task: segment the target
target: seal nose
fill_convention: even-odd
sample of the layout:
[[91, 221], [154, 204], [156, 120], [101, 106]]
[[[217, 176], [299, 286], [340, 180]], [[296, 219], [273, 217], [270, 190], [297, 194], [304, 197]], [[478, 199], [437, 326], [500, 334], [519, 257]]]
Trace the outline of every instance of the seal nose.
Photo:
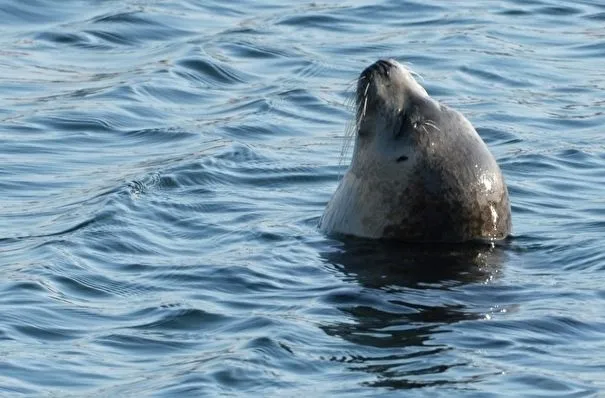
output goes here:
[[390, 61], [386, 60], [379, 60], [374, 64], [382, 73], [387, 74], [389, 74], [388, 73], [390, 69], [393, 65]]
[[382, 60], [382, 59], [377, 61], [368, 67], [362, 72], [362, 76], [368, 76], [373, 72], [377, 72], [382, 75], [384, 76], [388, 76], [390, 70], [394, 65], [393, 63], [387, 60]]

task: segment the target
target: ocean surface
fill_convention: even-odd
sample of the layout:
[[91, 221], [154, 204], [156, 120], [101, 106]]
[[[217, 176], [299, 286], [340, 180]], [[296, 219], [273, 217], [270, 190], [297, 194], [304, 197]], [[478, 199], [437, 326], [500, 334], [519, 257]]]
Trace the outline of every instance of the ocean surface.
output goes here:
[[[581, 397], [605, 394], [605, 4], [602, 0], [273, 1], [128, 0], [0, 0], [0, 396], [66, 396], [501, 397]], [[431, 96], [468, 116], [501, 165], [511, 196], [514, 229], [511, 239], [492, 247], [400, 245], [324, 236], [316, 225], [349, 160], [341, 155], [347, 126], [353, 117], [351, 101], [357, 75], [378, 58], [395, 58], [413, 69]]]

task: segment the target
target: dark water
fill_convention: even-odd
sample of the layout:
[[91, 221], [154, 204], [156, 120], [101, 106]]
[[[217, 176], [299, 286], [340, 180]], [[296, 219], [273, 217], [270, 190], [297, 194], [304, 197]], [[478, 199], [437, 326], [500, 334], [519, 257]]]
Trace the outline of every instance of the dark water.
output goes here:
[[[593, 396], [605, 392], [605, 246], [605, 4], [601, 0], [312, 2], [194, 1], [3, 0], [0, 4], [0, 395], [190, 396]], [[409, 62], [433, 97], [466, 113], [495, 154], [507, 179], [513, 205], [514, 238], [497, 247], [389, 247], [370, 242], [333, 240], [315, 228], [345, 166], [339, 161], [345, 127], [352, 115], [347, 103], [356, 74], [381, 56]]]

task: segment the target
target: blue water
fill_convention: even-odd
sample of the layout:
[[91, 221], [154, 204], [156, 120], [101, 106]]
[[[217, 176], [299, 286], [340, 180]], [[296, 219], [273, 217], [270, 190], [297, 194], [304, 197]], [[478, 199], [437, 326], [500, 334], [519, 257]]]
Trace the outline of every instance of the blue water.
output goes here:
[[[326, 2], [151, 0], [103, 1], [1, 0], [0, 13], [0, 395], [91, 396], [490, 396], [578, 397], [605, 394], [605, 82], [605, 4], [601, 0], [407, 1]], [[324, 236], [315, 227], [348, 162], [341, 155], [355, 79], [363, 68], [383, 56], [408, 63], [433, 97], [465, 113], [496, 156], [507, 180], [512, 202], [514, 233], [510, 241], [495, 247], [395, 246], [356, 240], [344, 241]]]

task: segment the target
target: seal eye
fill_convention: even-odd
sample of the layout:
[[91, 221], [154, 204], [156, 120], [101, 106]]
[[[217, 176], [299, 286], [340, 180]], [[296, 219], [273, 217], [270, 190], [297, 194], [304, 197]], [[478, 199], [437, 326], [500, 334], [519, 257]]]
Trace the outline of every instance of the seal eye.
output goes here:
[[396, 159], [396, 161], [397, 163], [407, 161], [408, 159], [408, 157], [404, 155]]

